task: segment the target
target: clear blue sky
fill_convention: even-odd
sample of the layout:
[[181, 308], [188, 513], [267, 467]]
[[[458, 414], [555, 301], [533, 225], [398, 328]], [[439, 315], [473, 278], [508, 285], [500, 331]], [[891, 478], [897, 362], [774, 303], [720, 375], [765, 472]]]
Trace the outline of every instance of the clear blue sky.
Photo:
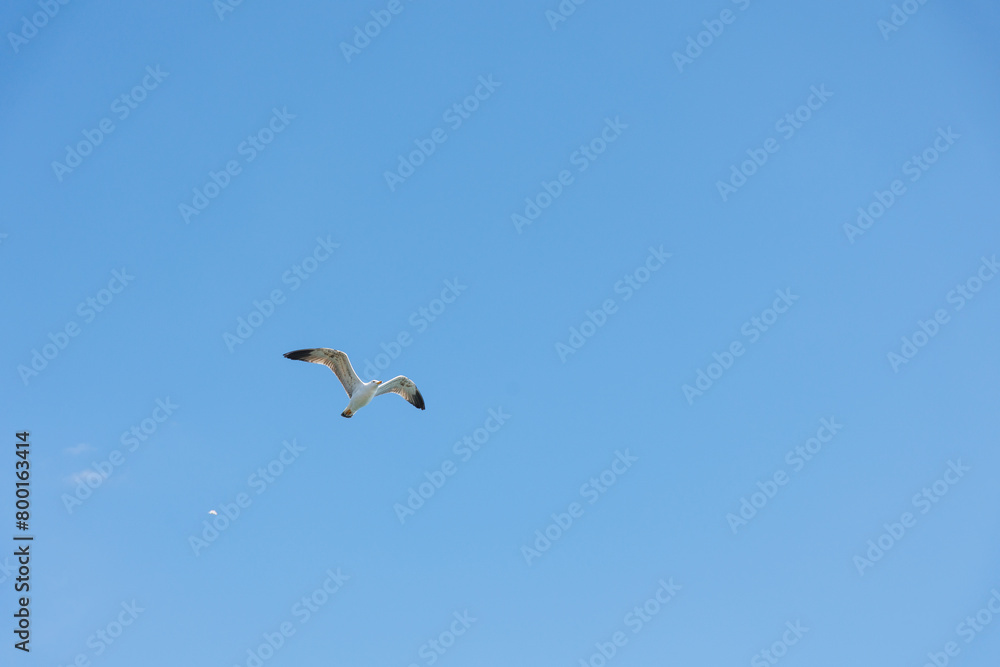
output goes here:
[[[1000, 13], [991, 2], [909, 4], [893, 19], [893, 3], [613, 2], [546, 2], [243, 2], [226, 12], [207, 0], [159, 6], [15, 1], [0, 11], [4, 214], [0, 223], [4, 459], [0, 540], [13, 544], [13, 432], [32, 431], [31, 655], [13, 649], [13, 559], [1, 555], [2, 664], [77, 665], [657, 665], [925, 665], [930, 654], [964, 667], [995, 666], [1000, 645], [1000, 577], [998, 329], [998, 56]], [[409, 375], [427, 400], [424, 413], [390, 396], [343, 420], [347, 397], [329, 370], [282, 358], [288, 350], [325, 346], [347, 351], [362, 377]]]

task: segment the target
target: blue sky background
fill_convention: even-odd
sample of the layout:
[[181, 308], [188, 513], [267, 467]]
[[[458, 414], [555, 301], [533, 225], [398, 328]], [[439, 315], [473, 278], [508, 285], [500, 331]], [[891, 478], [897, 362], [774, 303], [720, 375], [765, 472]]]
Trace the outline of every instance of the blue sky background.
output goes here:
[[[1000, 616], [971, 636], [959, 628], [1000, 590], [997, 324], [1000, 281], [990, 281], [959, 311], [947, 296], [998, 252], [998, 10], [991, 2], [927, 3], [886, 40], [877, 25], [894, 11], [891, 3], [585, 3], [553, 30], [545, 16], [558, 2], [411, 2], [349, 63], [339, 47], [388, 3], [244, 2], [222, 18], [203, 0], [159, 6], [70, 2], [16, 50], [8, 34], [0, 63], [4, 198], [1, 239], [4, 433], [32, 431], [32, 653], [12, 649], [13, 559], [0, 556], [5, 665], [251, 665], [266, 632], [295, 628], [266, 665], [430, 665], [429, 647], [464, 611], [476, 619], [434, 665], [601, 665], [597, 647], [621, 631], [628, 640], [607, 664], [759, 664], [791, 622], [809, 629], [781, 660], [782, 665], [919, 665], [954, 641], [962, 667], [994, 665], [1000, 652]], [[428, 402], [424, 413], [395, 398], [380, 399], [349, 421], [338, 417], [348, 399], [328, 370], [282, 359], [286, 351], [323, 345], [347, 351], [358, 371], [403, 332], [413, 338], [380, 377], [411, 376]], [[448, 138], [405, 182], [390, 190], [383, 174], [439, 127]], [[951, 318], [909, 363], [894, 370], [886, 357], [940, 308]], [[575, 179], [533, 224], [516, 229], [510, 218], [565, 168]], [[773, 136], [781, 148], [724, 202], [715, 184]], [[843, 228], [898, 178], [907, 190], [865, 234], [849, 241]], [[393, 508], [448, 459], [457, 472], [402, 525]], [[789, 480], [735, 535], [726, 517], [779, 470]], [[106, 117], [116, 126], [78, 167], [58, 179], [52, 165]], [[688, 402], [682, 389], [736, 340], [746, 350], [705, 393]], [[736, 19], [680, 73], [671, 56], [728, 8]], [[242, 171], [188, 223], [178, 209], [232, 159]], [[565, 362], [556, 347], [608, 298], [618, 310]], [[906, 511], [916, 521], [880, 560], [860, 573], [855, 559]], [[799, 300], [753, 343], [740, 329], [787, 288]], [[579, 491], [621, 451], [637, 459], [593, 505]], [[798, 473], [784, 457], [816, 433], [824, 417], [844, 426]], [[580, 146], [599, 136], [608, 118], [628, 126], [583, 173], [571, 160]], [[521, 552], [574, 501], [584, 513], [536, 559]], [[239, 346], [223, 340], [276, 288], [285, 301]], [[190, 540], [243, 492], [252, 503], [197, 554]], [[625, 616], [672, 579], [680, 591], [636, 634]], [[933, 144], [940, 127], [960, 136], [915, 183], [903, 164]], [[455, 130], [442, 115], [490, 76], [500, 86]], [[645, 263], [651, 245], [672, 255], [628, 301], [614, 286]], [[774, 123], [806, 102], [814, 85], [833, 94], [790, 139]], [[110, 106], [156, 66], [168, 74], [124, 120]], [[295, 116], [252, 162], [238, 146], [270, 122], [275, 107]], [[304, 622], [292, 609], [338, 569], [350, 579]], [[91, 321], [77, 308], [124, 269], [135, 278]], [[492, 408], [511, 416], [467, 462], [452, 447], [484, 426]], [[912, 498], [944, 476], [951, 460], [969, 468], [924, 515]], [[297, 289], [282, 277], [314, 252], [319, 237], [340, 245]], [[35, 376], [18, 370], [71, 322], [80, 330]], [[263, 489], [249, 479], [294, 440], [304, 451]], [[152, 418], [159, 398], [178, 407], [132, 452], [121, 435]], [[415, 324], [447, 280], [466, 287], [433, 323]], [[81, 504], [65, 502], [116, 451], [125, 459]], [[19, 0], [0, 11], [3, 33], [18, 32], [39, 5]], [[13, 533], [13, 446], [3, 458], [4, 535]], [[109, 645], [97, 639], [132, 601], [144, 611]]]

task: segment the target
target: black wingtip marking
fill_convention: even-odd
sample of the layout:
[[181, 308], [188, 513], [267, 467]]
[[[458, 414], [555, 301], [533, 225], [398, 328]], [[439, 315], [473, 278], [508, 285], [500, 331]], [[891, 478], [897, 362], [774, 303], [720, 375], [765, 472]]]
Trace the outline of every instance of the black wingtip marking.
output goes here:
[[302, 350], [297, 350], [286, 353], [283, 356], [286, 358], [294, 360], [300, 360], [309, 355], [313, 350], [311, 349], [300, 349]]
[[424, 400], [422, 396], [419, 391], [415, 391], [414, 404], [418, 409], [425, 410], [425, 405]]

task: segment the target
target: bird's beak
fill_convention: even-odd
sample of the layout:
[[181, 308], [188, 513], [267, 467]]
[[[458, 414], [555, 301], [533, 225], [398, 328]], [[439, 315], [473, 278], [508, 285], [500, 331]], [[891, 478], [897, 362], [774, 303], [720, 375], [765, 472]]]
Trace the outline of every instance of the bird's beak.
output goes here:
[[381, 384], [384, 382], [380, 380], [378, 380], [377, 379], [376, 384]]

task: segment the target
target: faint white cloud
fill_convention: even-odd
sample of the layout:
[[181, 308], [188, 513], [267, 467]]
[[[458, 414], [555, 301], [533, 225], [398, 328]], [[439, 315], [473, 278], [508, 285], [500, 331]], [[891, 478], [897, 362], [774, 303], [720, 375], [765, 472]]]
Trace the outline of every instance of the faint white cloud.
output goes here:
[[69, 474], [68, 482], [73, 485], [77, 485], [82, 483], [86, 484], [88, 479], [92, 480], [92, 484], [97, 479], [101, 479], [100, 475], [96, 472], [89, 468]]

